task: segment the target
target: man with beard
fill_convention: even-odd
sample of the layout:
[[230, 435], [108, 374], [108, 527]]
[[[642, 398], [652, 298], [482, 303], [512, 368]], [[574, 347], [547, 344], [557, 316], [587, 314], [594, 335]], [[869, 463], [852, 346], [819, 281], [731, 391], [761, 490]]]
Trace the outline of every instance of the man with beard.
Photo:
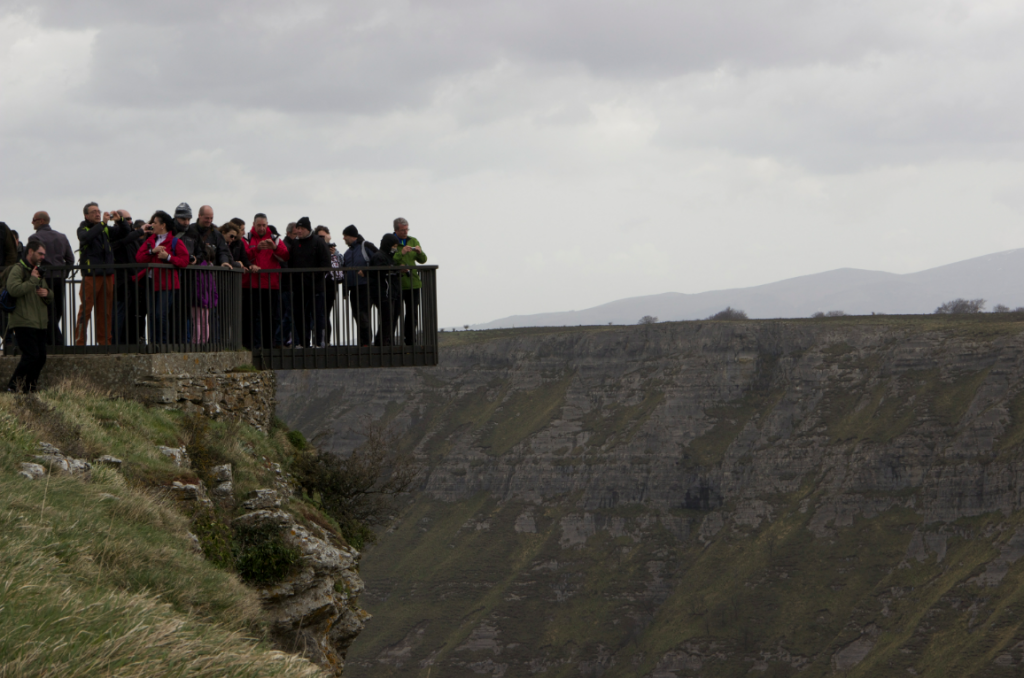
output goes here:
[[28, 393], [36, 391], [38, 379], [47, 359], [45, 334], [48, 318], [46, 307], [52, 303], [49, 287], [38, 269], [45, 256], [45, 248], [40, 240], [31, 240], [25, 249], [23, 257], [7, 271], [6, 288], [10, 296], [17, 300], [15, 309], [10, 315], [10, 326], [21, 352], [21, 357], [7, 387], [8, 393]]

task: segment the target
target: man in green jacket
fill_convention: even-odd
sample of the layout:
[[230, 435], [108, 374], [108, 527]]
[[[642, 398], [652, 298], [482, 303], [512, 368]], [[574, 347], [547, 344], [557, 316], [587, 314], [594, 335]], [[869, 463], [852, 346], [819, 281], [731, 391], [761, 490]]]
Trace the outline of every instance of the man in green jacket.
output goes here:
[[[402, 285], [402, 296], [405, 308], [404, 327], [403, 331], [405, 344], [409, 346], [413, 345], [420, 314], [422, 281], [417, 271], [406, 271], [401, 275]], [[395, 265], [408, 266], [427, 263], [427, 257], [416, 238], [408, 236], [409, 225], [407, 220], [401, 217], [394, 220], [394, 233], [399, 238], [400, 250], [394, 255]]]
[[9, 326], [13, 332], [22, 356], [7, 386], [7, 391], [29, 393], [37, 390], [39, 376], [46, 362], [46, 332], [48, 321], [47, 306], [53, 302], [49, 287], [38, 269], [46, 254], [45, 247], [39, 240], [33, 240], [26, 246], [23, 257], [7, 272], [6, 288], [10, 296], [16, 300], [16, 308], [9, 316]]

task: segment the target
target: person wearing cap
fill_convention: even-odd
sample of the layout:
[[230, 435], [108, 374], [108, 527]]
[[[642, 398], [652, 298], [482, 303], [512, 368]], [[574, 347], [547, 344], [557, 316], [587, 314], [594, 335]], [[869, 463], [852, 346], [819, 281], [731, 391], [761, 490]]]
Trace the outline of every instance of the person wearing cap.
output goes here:
[[34, 232], [28, 239], [29, 244], [36, 239], [43, 244], [45, 254], [43, 260], [44, 277], [49, 285], [52, 302], [46, 306], [48, 314], [48, 325], [46, 329], [46, 345], [64, 345], [64, 337], [62, 329], [64, 304], [64, 281], [68, 275], [67, 268], [74, 265], [75, 259], [70, 242], [64, 234], [53, 230], [50, 225], [50, 217], [46, 211], [38, 211], [33, 215], [32, 222]]
[[[413, 345], [421, 309], [421, 292], [422, 282], [418, 271], [411, 270], [401, 272], [402, 300], [404, 307], [404, 323], [403, 332], [405, 345]], [[396, 265], [409, 266], [421, 265], [427, 263], [427, 256], [423, 251], [418, 240], [408, 235], [409, 229], [409, 222], [404, 218], [399, 217], [394, 220], [394, 233], [399, 243], [400, 249], [394, 258]]]
[[[322, 342], [325, 296], [325, 279], [323, 274], [313, 273], [304, 273], [291, 276], [292, 304], [295, 332], [294, 347], [320, 346]], [[330, 253], [325, 241], [311, 232], [311, 223], [308, 217], [301, 217], [294, 225], [290, 250], [289, 268], [303, 269], [314, 268], [329, 269], [331, 265]]]
[[[175, 293], [179, 301], [173, 304], [173, 314], [172, 331], [174, 336], [169, 340], [174, 343], [189, 343], [192, 321], [190, 312], [191, 308], [190, 300], [194, 297], [195, 284], [193, 278], [196, 272], [187, 270], [182, 273], [180, 287]], [[196, 243], [190, 231], [193, 214], [190, 205], [186, 202], [182, 202], [175, 208], [173, 229], [171, 233], [181, 239], [185, 245], [189, 255], [188, 265], [193, 265], [197, 263], [195, 255]]]
[[82, 278], [80, 288], [80, 302], [75, 331], [75, 345], [85, 346], [90, 316], [94, 317], [95, 327], [94, 332], [97, 345], [109, 345], [111, 341], [111, 318], [113, 311], [115, 281], [114, 270], [110, 267], [115, 263], [110, 238], [110, 230], [107, 224], [111, 214], [101, 212], [96, 202], [90, 202], [83, 207], [84, 218], [77, 230]]
[[[359, 345], [365, 347], [371, 343], [371, 308], [367, 275], [367, 271], [347, 270], [344, 274], [343, 285], [349, 299], [349, 305], [353, 318], [356, 323]], [[370, 265], [371, 258], [377, 250], [376, 246], [366, 241], [354, 225], [349, 225], [343, 231], [343, 238], [348, 248], [342, 256], [342, 265], [346, 268], [357, 268]]]

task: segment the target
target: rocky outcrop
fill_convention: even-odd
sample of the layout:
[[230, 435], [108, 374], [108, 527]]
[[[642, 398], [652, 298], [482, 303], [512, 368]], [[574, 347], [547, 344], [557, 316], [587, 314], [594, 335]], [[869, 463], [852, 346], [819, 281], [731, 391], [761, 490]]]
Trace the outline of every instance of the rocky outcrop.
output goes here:
[[[1024, 511], [1024, 326], [1015, 315], [968, 318], [854, 318], [813, 321], [697, 322], [642, 326], [449, 334], [437, 369], [353, 371], [340, 381], [322, 373], [279, 373], [280, 416], [341, 452], [360, 444], [358, 421], [385, 419], [423, 468], [423, 492], [402, 524], [383, 538], [364, 564], [375, 621], [353, 652], [367, 667], [387, 663], [395, 675], [414, 675], [423, 665], [463, 672], [490, 660], [508, 677], [571, 663], [581, 675], [659, 675], [739, 675], [778, 666], [818, 675], [850, 670], [920, 672], [929, 643], [954, 628], [961, 610], [973, 609], [962, 622], [969, 629], [995, 623], [999, 603], [992, 591], [1023, 575], [1016, 526]], [[504, 639], [490, 654], [463, 644], [469, 620]], [[405, 582], [410, 548], [433, 574], [422, 586]], [[1011, 633], [1003, 641], [979, 635], [959, 642], [1006, 646], [1001, 661], [1017, 661]], [[443, 598], [429, 614], [407, 615], [401, 606], [419, 605], [440, 590]], [[592, 617], [602, 610], [588, 633], [566, 631], [566, 620]], [[900, 622], [916, 629], [911, 640], [894, 634]], [[445, 574], [461, 558], [479, 567]], [[908, 595], [928, 581], [930, 600]], [[461, 620], [448, 633], [442, 619]]]
[[[271, 465], [273, 487], [253, 490], [241, 504], [242, 513], [231, 521], [234, 527], [269, 525], [297, 555], [297, 561], [284, 578], [272, 585], [256, 588], [265, 608], [272, 642], [280, 651], [302, 655], [333, 675], [342, 675], [347, 650], [371, 615], [358, 605], [363, 583], [358, 572], [360, 553], [344, 544], [343, 540], [318, 525], [289, 512], [288, 502], [294, 491], [290, 478], [277, 463]], [[206, 475], [214, 483], [209, 490], [202, 480], [187, 482], [176, 480], [151, 490], [160, 497], [172, 501], [188, 516], [203, 515], [229, 519], [235, 507], [234, 476], [231, 463], [211, 467]], [[50, 475], [75, 475], [87, 478], [92, 466], [89, 462], [64, 455], [59, 449], [47, 443], [40, 443], [40, 455], [35, 455], [32, 462], [22, 462], [17, 475], [29, 480], [45, 479]], [[174, 448], [159, 446], [157, 452], [183, 470], [192, 465], [185, 447]], [[95, 463], [121, 470], [123, 460], [104, 454]], [[200, 537], [189, 531], [192, 551], [203, 554]], [[119, 501], [118, 497], [102, 493], [101, 500]]]
[[[276, 584], [258, 589], [269, 619], [272, 638], [279, 649], [300, 654], [337, 675], [341, 675], [347, 649], [360, 632], [370, 615], [358, 606], [357, 600], [364, 587], [357, 573], [359, 552], [337, 544], [325, 530], [314, 525], [303, 526], [290, 514], [279, 509], [261, 508], [244, 514], [234, 520], [234, 524], [240, 526], [272, 524], [282, 533], [286, 544], [298, 550], [299, 560], [292, 573]], [[245, 504], [273, 505], [268, 490], [257, 490], [257, 496]]]
[[31, 480], [45, 477], [49, 474], [64, 475], [87, 475], [91, 469], [91, 464], [84, 460], [64, 455], [61, 451], [52, 445], [44, 442], [39, 445], [42, 454], [32, 456], [35, 462], [25, 462], [21, 464], [20, 476]]

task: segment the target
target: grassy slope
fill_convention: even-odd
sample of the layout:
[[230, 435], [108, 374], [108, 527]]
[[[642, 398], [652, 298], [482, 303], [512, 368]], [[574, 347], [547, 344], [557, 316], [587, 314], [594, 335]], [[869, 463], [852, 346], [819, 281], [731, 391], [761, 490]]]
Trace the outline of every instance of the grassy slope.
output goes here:
[[[838, 530], [833, 538], [815, 539], [807, 527], [812, 511], [801, 511], [802, 501], [814, 506], [821, 490], [809, 479], [799, 492], [773, 500], [775, 518], [756, 529], [728, 524], [707, 547], [657, 525], [640, 530], [636, 506], [595, 512], [597, 520], [622, 520], [627, 534], [618, 538], [600, 530], [581, 548], [562, 549], [560, 520], [574, 511], [572, 497], [551, 506], [533, 508], [538, 533], [516, 533], [511, 526], [527, 506], [497, 503], [485, 496], [452, 504], [418, 498], [398, 527], [367, 553], [362, 574], [378, 597], [366, 605], [375, 616], [349, 654], [353, 676], [476, 676], [509, 662], [554, 676], [588, 675], [579, 666], [588, 659], [608, 678], [646, 675], [666, 653], [688, 642], [691, 653], [710, 656], [699, 675], [740, 676], [754, 668], [751, 657], [763, 657], [762, 676], [831, 676], [833, 655], [867, 631], [876, 634], [874, 651], [849, 676], [907, 675], [910, 667], [927, 676], [1015, 675], [992, 662], [1023, 640], [1024, 558], [1016, 563], [997, 588], [968, 584], [998, 552], [992, 543], [1007, 540], [1023, 517], [990, 515], [949, 526], [947, 552], [941, 564], [933, 553], [923, 562], [905, 556], [915, 529], [929, 529], [914, 512], [897, 508]], [[944, 384], [933, 373], [907, 374], [876, 386], [868, 403], [842, 392], [828, 394], [825, 417], [832, 443], [892, 441], [924, 413], [947, 425], [959, 420], [986, 375], [981, 371]], [[545, 413], [558, 409], [547, 393], [521, 395], [521, 400], [542, 404], [524, 426], [522, 412], [473, 396], [428, 408], [409, 435], [414, 439], [431, 430], [431, 458], [445, 454], [447, 433], [471, 427], [500, 451], [545, 423]], [[1016, 314], [989, 314], [972, 318], [885, 316], [786, 321], [841, 326], [875, 324], [915, 332], [942, 331], [981, 341], [1020, 334], [1024, 325]], [[692, 445], [693, 463], [714, 463], [752, 414], [771, 411], [781, 393], [751, 394], [715, 415], [723, 422]], [[607, 327], [446, 332], [444, 345], [458, 346], [529, 334], [607, 331]], [[648, 409], [642, 406], [622, 417], [611, 411], [588, 422], [598, 443], [623, 431]], [[1001, 444], [1006, 454], [1019, 458], [1024, 431], [1024, 397], [1013, 402], [1014, 421]], [[500, 651], [467, 648], [474, 630], [484, 625], [496, 628]], [[704, 513], [681, 510], [658, 516], [664, 525], [700, 526]], [[910, 409], [881, 394], [895, 385], [916, 396]], [[855, 359], [837, 346], [828, 358], [841, 364]]]
[[[65, 386], [42, 393], [38, 401], [0, 394], [0, 676], [298, 676], [319, 675], [310, 663], [272, 650], [260, 639], [259, 600], [232, 574], [217, 568], [190, 551], [188, 519], [145, 487], [178, 478], [186, 480], [195, 475], [172, 466], [155, 449], [156, 445], [178, 446], [183, 436], [180, 414], [145, 407], [132, 401], [107, 399], [81, 386]], [[243, 426], [212, 425], [215, 438], [240, 441], [222, 446], [222, 452], [233, 462], [238, 495], [270, 482], [265, 460], [281, 458], [284, 442]], [[56, 476], [31, 482], [15, 475], [22, 461], [29, 461], [40, 441], [51, 442], [70, 455], [91, 458], [108, 453], [125, 460], [124, 473], [96, 465], [88, 480]]]

